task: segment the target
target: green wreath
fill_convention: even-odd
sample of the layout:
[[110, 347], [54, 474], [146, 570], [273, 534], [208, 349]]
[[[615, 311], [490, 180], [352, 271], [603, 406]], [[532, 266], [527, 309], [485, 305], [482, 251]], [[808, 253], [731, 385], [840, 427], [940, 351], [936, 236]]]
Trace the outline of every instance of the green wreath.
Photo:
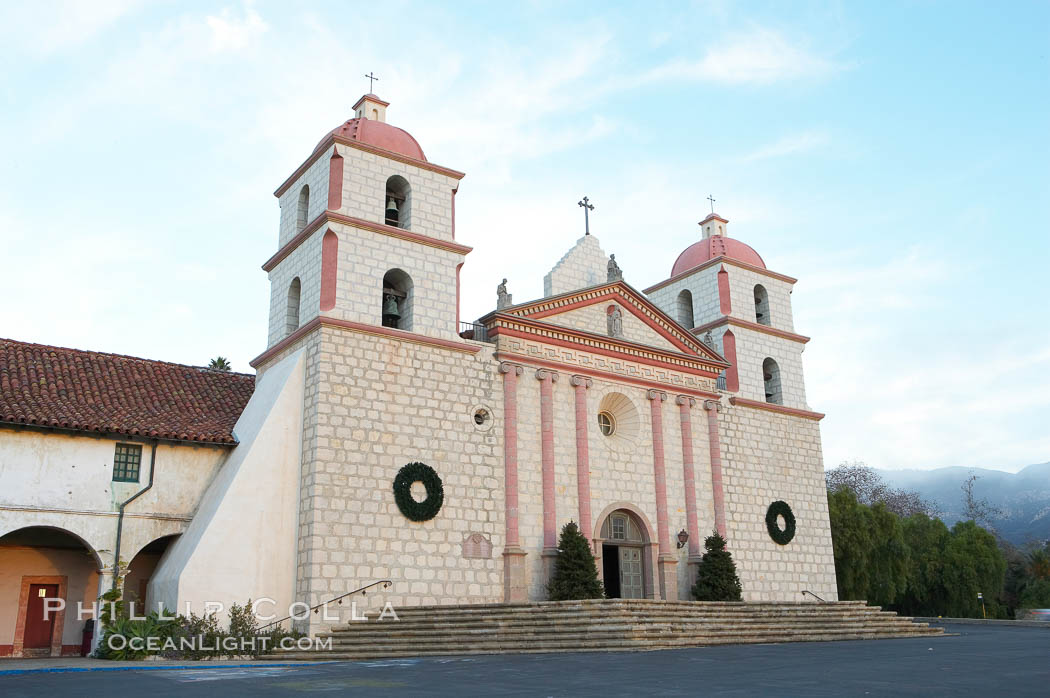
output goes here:
[[[401, 468], [394, 480], [393, 485], [395, 500], [402, 514], [412, 521], [422, 522], [427, 521], [435, 517], [443, 504], [443, 487], [441, 479], [433, 468], [421, 462], [412, 462]], [[418, 481], [424, 485], [427, 495], [426, 499], [420, 502], [415, 500], [411, 492], [412, 485]]]
[[[786, 502], [777, 500], [773, 502], [769, 507], [766, 514], [766, 523], [769, 534], [775, 543], [781, 545], [786, 545], [794, 538], [796, 526], [796, 522], [792, 511], [790, 507]], [[785, 528], [781, 530], [778, 520], [779, 516], [783, 516], [785, 523]]]

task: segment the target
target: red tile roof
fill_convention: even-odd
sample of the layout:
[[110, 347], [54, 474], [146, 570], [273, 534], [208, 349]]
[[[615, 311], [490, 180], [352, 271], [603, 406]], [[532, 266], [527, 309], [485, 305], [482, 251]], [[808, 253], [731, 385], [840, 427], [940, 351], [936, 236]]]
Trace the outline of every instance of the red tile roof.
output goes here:
[[180, 441], [234, 444], [233, 427], [254, 391], [254, 376], [112, 354], [64, 348], [0, 339], [0, 423], [43, 426], [88, 432], [124, 435]]

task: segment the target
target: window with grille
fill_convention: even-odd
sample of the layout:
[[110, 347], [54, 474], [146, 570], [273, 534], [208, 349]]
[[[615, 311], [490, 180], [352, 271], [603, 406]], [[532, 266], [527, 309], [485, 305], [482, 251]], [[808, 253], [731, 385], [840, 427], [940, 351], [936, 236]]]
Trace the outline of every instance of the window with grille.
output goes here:
[[142, 449], [141, 445], [117, 443], [115, 452], [113, 470], [113, 480], [123, 482], [139, 482], [139, 477]]
[[611, 519], [611, 538], [618, 540], [625, 540], [627, 536], [626, 525], [626, 518], [617, 516]]

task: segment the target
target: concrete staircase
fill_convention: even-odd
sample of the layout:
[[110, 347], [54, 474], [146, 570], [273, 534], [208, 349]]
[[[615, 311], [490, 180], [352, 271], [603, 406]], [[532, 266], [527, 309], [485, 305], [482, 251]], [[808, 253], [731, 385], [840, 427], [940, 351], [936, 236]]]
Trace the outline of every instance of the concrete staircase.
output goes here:
[[265, 658], [282, 660], [355, 659], [510, 653], [634, 651], [733, 644], [875, 639], [943, 635], [943, 630], [855, 601], [827, 603], [731, 603], [608, 599], [604, 600], [451, 606], [412, 607], [398, 610], [400, 621], [360, 621], [337, 627], [318, 636], [332, 639], [331, 651], [279, 651]]

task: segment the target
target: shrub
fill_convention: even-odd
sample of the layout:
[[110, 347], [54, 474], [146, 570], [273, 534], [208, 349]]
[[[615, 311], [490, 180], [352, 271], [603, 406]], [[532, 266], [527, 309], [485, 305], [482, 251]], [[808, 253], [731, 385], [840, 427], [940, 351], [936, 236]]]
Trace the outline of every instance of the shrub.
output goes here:
[[693, 596], [699, 601], [741, 601], [741, 585], [731, 555], [726, 549], [726, 540], [716, 532], [704, 540], [706, 551], [699, 566], [697, 579], [692, 591]]
[[554, 572], [548, 586], [549, 600], [562, 600], [597, 599], [604, 598], [604, 588], [598, 577], [595, 561], [586, 538], [582, 535], [574, 522], [570, 522], [563, 527], [559, 542], [559, 549], [555, 564]]

